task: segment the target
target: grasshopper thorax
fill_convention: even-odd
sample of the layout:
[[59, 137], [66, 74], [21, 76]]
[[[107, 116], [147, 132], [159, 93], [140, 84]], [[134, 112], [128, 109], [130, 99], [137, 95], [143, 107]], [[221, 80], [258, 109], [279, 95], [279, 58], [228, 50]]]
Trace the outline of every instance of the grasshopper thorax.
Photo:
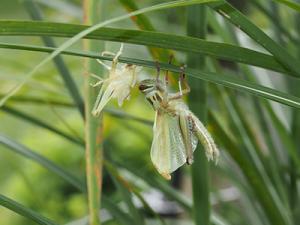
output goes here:
[[164, 85], [160, 80], [156, 79], [147, 79], [142, 81], [141, 81], [139, 85], [139, 90], [144, 94], [146, 98], [154, 108], [155, 110], [161, 107], [161, 104], [163, 100], [163, 97], [166, 91], [166, 89]]

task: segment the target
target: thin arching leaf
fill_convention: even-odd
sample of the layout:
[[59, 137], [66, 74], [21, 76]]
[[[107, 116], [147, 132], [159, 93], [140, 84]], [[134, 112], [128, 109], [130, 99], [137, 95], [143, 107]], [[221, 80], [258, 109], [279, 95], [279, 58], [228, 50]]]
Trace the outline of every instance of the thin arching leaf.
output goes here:
[[[75, 82], [72, 77], [70, 72], [62, 57], [58, 56], [53, 59], [54, 63], [65, 84], [65, 85], [69, 92], [78, 109], [81, 114], [82, 117], [84, 117], [84, 109], [83, 104], [84, 106], [83, 100], [80, 94], [78, 87], [77, 87]], [[43, 16], [42, 13], [38, 7], [33, 0], [24, 0], [23, 4], [27, 10], [33, 20], [43, 20]], [[41, 37], [45, 45], [49, 47], [55, 47], [56, 45], [53, 39], [50, 37], [42, 36], [44, 37]]]
[[[274, 89], [265, 87], [251, 82], [235, 78], [232, 76], [223, 76], [219, 74], [211, 72], [199, 71], [194, 69], [186, 68], [186, 75], [190, 76], [210, 82], [221, 85], [258, 96], [271, 100], [273, 100], [296, 108], [300, 108], [300, 98], [278, 91]], [[40, 47], [23, 45], [0, 44], [0, 47], [5, 48], [11, 48], [31, 50], [35, 51], [52, 52], [54, 49], [44, 47]], [[119, 62], [139, 65], [152, 68], [156, 68], [156, 64], [155, 62], [137, 59], [130, 58], [120, 57]], [[111, 61], [113, 57], [105, 56], [99, 56], [98, 54], [75, 51], [64, 51], [61, 53], [72, 55], [96, 58], [103, 60], [107, 60]], [[161, 63], [160, 66], [162, 70], [168, 70], [173, 72], [180, 73], [180, 68], [175, 66], [164, 63]]]
[[[217, 58], [235, 62], [239, 62], [264, 68], [296, 76], [276, 61], [276, 59], [269, 55], [245, 48], [233, 45], [223, 43], [213, 42], [191, 37], [150, 31], [129, 30], [112, 28], [101, 28], [87, 35], [85, 38], [101, 40], [115, 41], [120, 42], [151, 46], [193, 53], [203, 54]], [[91, 27], [80, 25], [34, 21], [0, 21], [0, 27], [5, 27], [5, 30], [0, 30], [0, 35], [7, 35], [38, 36], [42, 35], [46, 36], [65, 37], [70, 37]]]
[[37, 223], [37, 224], [44, 225], [58, 225], [58, 224], [45, 217], [30, 209], [11, 199], [1, 194], [0, 195], [0, 205], [8, 209]]
[[68, 140], [80, 146], [82, 146], [84, 145], [84, 141], [65, 133], [57, 128], [56, 128], [51, 125], [32, 116], [20, 111], [8, 106], [4, 106], [0, 108], [3, 111], [9, 114], [24, 120], [29, 122], [33, 124], [48, 130], [59, 135]]
[[163, 3], [152, 6], [135, 11], [131, 13], [127, 14], [108, 20], [101, 22], [90, 27], [77, 34], [60, 45], [57, 49], [44, 59], [38, 63], [36, 65], [33, 69], [26, 74], [21, 82], [9, 90], [5, 97], [0, 100], [0, 106], [3, 106], [6, 101], [12, 96], [19, 91], [20, 88], [37, 72], [46, 64], [58, 55], [64, 50], [76, 43], [76, 42], [90, 33], [103, 27], [125, 19], [145, 13], [165, 9], [178, 7], [191, 5], [196, 4], [207, 4], [217, 2], [217, 0], [180, 0], [176, 1]]
[[2, 134], [0, 136], [0, 144], [4, 145], [4, 146], [8, 147], [8, 149], [27, 158], [36, 162], [50, 171], [54, 172], [56, 174], [68, 182], [73, 185], [81, 191], [82, 191], [86, 190], [82, 182], [76, 177], [51, 161], [37, 153], [36, 153], [23, 145]]
[[272, 0], [274, 1], [285, 5], [291, 8], [292, 9], [296, 10], [296, 11], [300, 12], [300, 4], [298, 3], [287, 0]]

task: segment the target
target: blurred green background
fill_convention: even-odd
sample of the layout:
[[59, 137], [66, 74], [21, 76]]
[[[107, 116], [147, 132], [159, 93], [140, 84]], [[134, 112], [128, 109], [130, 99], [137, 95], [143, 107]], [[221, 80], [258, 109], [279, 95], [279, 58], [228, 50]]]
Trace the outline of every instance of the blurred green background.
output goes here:
[[[270, 110], [264, 107], [265, 101], [246, 94], [209, 84], [208, 91], [208, 108], [219, 121], [228, 137], [232, 139], [246, 161], [251, 148], [264, 167], [264, 171], [270, 181], [267, 186], [274, 189], [282, 201], [285, 209], [296, 225], [299, 212], [297, 186], [299, 173], [296, 172], [296, 179], [292, 178], [291, 159], [286, 149], [288, 144], [298, 138], [293, 136], [293, 110], [289, 107], [270, 102]], [[60, 224], [65, 224], [88, 215], [86, 195], [35, 162], [11, 151], [4, 145], [0, 145], [0, 193], [11, 198]], [[153, 209], [170, 223], [185, 224], [192, 224], [191, 215], [171, 207], [167, 204], [177, 199], [161, 200], [163, 207], [158, 204], [160, 199], [152, 192], [154, 188], [164, 193], [170, 190], [161, 188], [166, 184], [154, 169], [149, 156], [152, 138], [152, 127], [127, 118], [118, 118], [107, 112], [104, 116], [104, 157], [120, 164], [119, 173], [136, 186], [139, 192], [154, 200]], [[224, 138], [219, 135], [214, 121], [209, 117], [208, 126], [221, 150], [219, 166], [209, 164], [210, 171], [212, 211], [221, 219], [216, 224], [256, 224], [272, 224], [259, 200], [255, 190], [241, 166], [241, 162], [232, 157], [220, 139]], [[48, 63], [6, 105], [18, 111], [34, 117], [80, 140], [84, 140], [84, 125], [79, 113], [72, 104], [72, 101], [56, 68], [53, 63]], [[85, 180], [85, 161], [83, 147], [48, 130], [37, 126], [9, 112], [4, 108], [0, 108], [0, 133], [18, 142], [44, 156], [78, 177]], [[293, 37], [300, 40], [295, 20], [297, 13], [291, 9], [281, 5], [275, 10], [272, 1], [232, 1], [248, 18], [296, 57], [300, 46], [289, 40], [288, 35], [282, 34], [275, 21], [262, 9], [266, 9], [274, 15]], [[0, 49], [0, 95], [2, 96], [12, 87], [47, 54], [43, 53], [6, 49]], [[246, 73], [252, 74], [257, 84], [262, 84], [284, 92], [292, 93], [291, 84], [299, 82], [275, 72], [225, 61], [212, 59], [208, 64], [207, 69], [231, 73], [235, 73], [241, 78], [250, 80]], [[53, 1], [35, 0], [42, 12], [46, 21], [82, 24], [82, 8], [80, 0], [57, 0]], [[208, 15], [209, 22], [207, 40], [236, 44], [235, 34], [242, 46], [266, 52], [240, 31], [222, 20], [221, 17], [209, 11]], [[176, 8], [146, 14], [157, 31], [180, 35], [186, 35], [186, 8]], [[153, 110], [135, 88], [130, 101], [126, 101], [121, 111], [151, 121], [154, 117]], [[0, 0], [0, 19], [21, 20], [31, 20], [22, 0]], [[186, 201], [190, 201], [192, 194], [190, 170], [189, 166], [183, 166], [174, 176], [169, 188], [180, 191]], [[62, 56], [83, 95], [83, 76], [84, 70], [82, 57]], [[122, 200], [122, 196], [115, 186], [111, 177], [105, 169], [103, 179], [103, 195], [118, 205]], [[0, 207], [0, 225], [9, 224], [14, 225], [33, 224], [33, 222], [2, 207]], [[141, 59], [153, 60], [146, 46], [125, 44], [124, 56]], [[106, 0], [104, 4], [106, 20], [127, 13], [119, 0]], [[18, 43], [44, 46], [40, 37], [0, 36], [0, 42]], [[112, 27], [138, 29], [132, 20], [113, 23]], [[105, 42], [105, 50], [115, 52], [119, 49], [120, 43]], [[161, 3], [157, 0], [136, 1], [140, 8]], [[186, 53], [174, 52], [177, 62], [184, 63], [186, 59]], [[159, 219], [144, 213], [148, 224], [160, 224]], [[142, 77], [153, 76], [154, 70], [143, 68]], [[107, 108], [115, 110], [118, 105], [112, 101]], [[79, 42], [71, 49], [81, 49], [83, 43]], [[171, 212], [166, 216], [161, 209], [170, 208]], [[66, 39], [54, 38], [57, 45]], [[144, 178], [138, 177], [132, 171], [140, 172]], [[66, 103], [68, 106], [59, 106], [55, 102]], [[291, 198], [294, 198], [296, 206], [291, 205]], [[33, 99], [39, 99], [42, 103], [35, 103]], [[296, 189], [291, 185], [292, 181], [296, 182]], [[287, 139], [283, 139], [282, 128]], [[110, 224], [120, 224], [111, 220]], [[233, 112], [233, 108], [241, 111]], [[240, 131], [241, 126], [246, 133]], [[296, 194], [291, 196], [293, 189]], [[188, 81], [193, 83], [193, 77]], [[263, 109], [260, 114], [257, 109]], [[256, 169], [248, 168], [250, 172]]]

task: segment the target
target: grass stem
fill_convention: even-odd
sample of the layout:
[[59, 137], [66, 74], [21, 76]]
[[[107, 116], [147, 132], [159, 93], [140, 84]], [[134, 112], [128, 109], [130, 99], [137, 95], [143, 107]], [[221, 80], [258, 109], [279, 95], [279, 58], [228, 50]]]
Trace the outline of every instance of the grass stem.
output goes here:
[[[192, 166], [192, 177], [193, 199], [193, 214], [196, 225], [208, 225], [210, 220], [209, 186], [208, 169], [208, 165], [204, 150], [202, 146], [198, 145], [197, 149], [194, 154], [194, 162]], [[198, 116], [201, 121], [205, 123], [207, 114], [206, 99], [206, 94], [207, 84], [201, 81], [195, 80], [190, 82], [191, 88], [191, 92], [189, 100], [189, 104], [192, 111]], [[206, 32], [206, 8], [200, 5], [196, 6], [188, 7], [187, 30], [188, 35], [204, 39]], [[205, 58], [201, 55], [189, 54], [188, 56], [187, 63], [188, 67], [196, 68], [202, 70], [205, 68]]]
[[[92, 81], [89, 75], [90, 71], [95, 71], [96, 68], [98, 73], [99, 73], [100, 66], [94, 61], [85, 60], [84, 88], [85, 96], [85, 126], [86, 148], [86, 166], [87, 186], [88, 194], [89, 216], [89, 225], [100, 225], [100, 221], [99, 214], [101, 198], [102, 176], [103, 153], [102, 142], [103, 141], [102, 134], [102, 115], [98, 118], [93, 117], [91, 113], [93, 105], [95, 100], [96, 94], [95, 90], [90, 84]], [[84, 14], [84, 23], [90, 25], [99, 22], [99, 14], [100, 8], [102, 1], [90, 0], [83, 0]], [[86, 40], [85, 39], [84, 44], [85, 51], [86, 50], [98, 52], [102, 50], [98, 43]]]

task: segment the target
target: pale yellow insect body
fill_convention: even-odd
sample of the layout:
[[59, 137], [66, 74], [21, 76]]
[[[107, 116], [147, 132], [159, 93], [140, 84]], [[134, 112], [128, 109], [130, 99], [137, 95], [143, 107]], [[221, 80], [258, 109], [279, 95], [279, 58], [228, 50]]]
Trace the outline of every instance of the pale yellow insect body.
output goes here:
[[167, 179], [171, 178], [170, 172], [171, 173], [186, 163], [190, 165], [193, 163], [193, 154], [199, 140], [204, 147], [208, 160], [217, 160], [219, 152], [211, 136], [199, 119], [192, 113], [182, 99], [182, 95], [188, 93], [190, 89], [182, 90], [180, 85], [180, 92], [173, 94], [168, 93], [166, 85], [161, 81], [157, 79], [148, 79], [140, 82], [139, 87], [140, 91], [146, 95], [146, 99], [150, 102], [155, 112], [155, 120], [153, 128], [153, 140], [151, 148], [151, 159], [154, 165], [160, 174]]
[[[97, 61], [101, 64], [107, 69], [109, 70], [109, 75], [107, 79], [103, 79], [97, 78], [101, 80], [92, 86], [102, 85], [93, 108], [92, 113], [95, 116], [99, 115], [107, 103], [112, 99], [116, 99], [119, 106], [123, 106], [122, 105], [124, 101], [130, 98], [130, 93], [131, 89], [135, 86], [136, 82], [137, 74], [141, 68], [131, 64], [124, 64], [119, 70], [117, 67], [118, 59], [121, 54], [123, 49], [123, 44], [118, 52], [115, 56], [111, 68], [99, 60]], [[112, 53], [105, 52], [101, 54], [114, 54]]]

